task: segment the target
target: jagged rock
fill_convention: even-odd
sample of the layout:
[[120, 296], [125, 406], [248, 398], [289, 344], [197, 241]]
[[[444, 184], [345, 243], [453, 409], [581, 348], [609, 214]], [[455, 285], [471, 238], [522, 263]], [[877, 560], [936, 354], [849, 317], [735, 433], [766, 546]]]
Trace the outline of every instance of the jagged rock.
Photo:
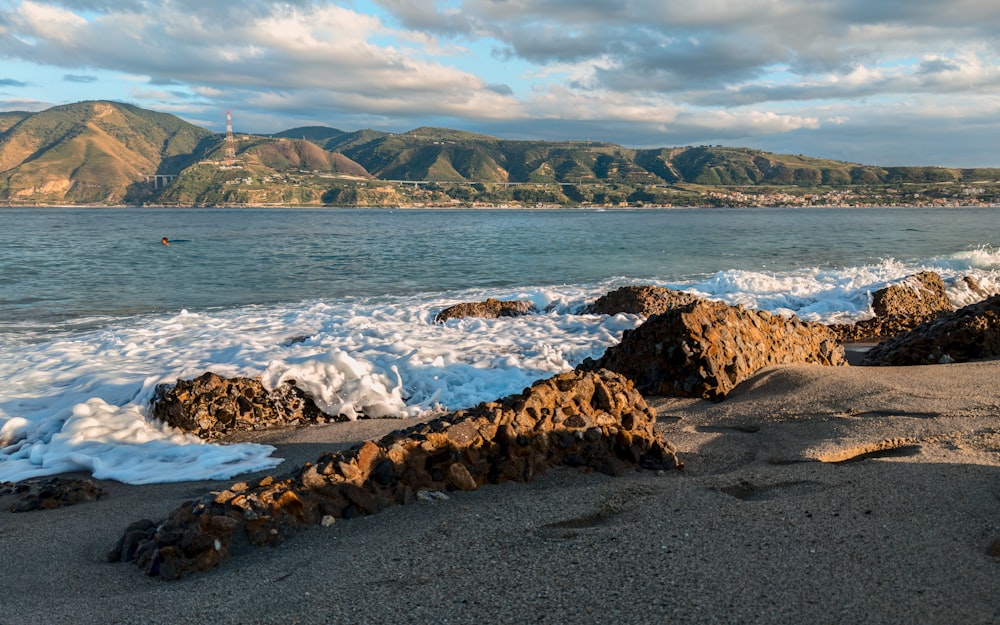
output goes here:
[[586, 309], [586, 313], [612, 315], [623, 313], [643, 315], [648, 317], [656, 314], [660, 314], [671, 308], [688, 304], [700, 299], [693, 294], [650, 285], [622, 287], [599, 298]]
[[765, 366], [795, 363], [815, 363], [827, 365], [845, 365], [844, 352], [833, 334], [823, 325], [785, 318], [762, 311], [751, 311], [717, 302], [699, 301], [672, 309], [651, 318], [635, 330], [626, 331], [620, 344], [609, 348], [599, 360], [584, 362], [583, 368], [603, 367], [621, 373], [633, 381], [643, 394], [697, 397], [721, 400], [738, 384]]
[[945, 291], [944, 283], [937, 273], [924, 271], [910, 276], [900, 282], [876, 291], [873, 295], [872, 307], [876, 317], [917, 317], [952, 311], [953, 307]]
[[31, 479], [18, 482], [5, 482], [0, 485], [0, 501], [6, 503], [9, 498], [15, 501], [6, 507], [10, 512], [23, 512], [44, 509], [51, 509], [95, 501], [108, 495], [107, 491], [100, 488], [91, 481], [58, 477], [40, 479]]
[[988, 298], [992, 295], [988, 290], [984, 288], [976, 277], [972, 276], [963, 276], [962, 279], [963, 282], [969, 290], [971, 292], [984, 299]]
[[[872, 307], [876, 317], [851, 324], [836, 324], [829, 326], [841, 341], [859, 341], [892, 337], [911, 330], [922, 324], [934, 319], [946, 312], [951, 312], [954, 308], [946, 293], [944, 282], [938, 274], [933, 272], [920, 272], [906, 278], [900, 282], [878, 290], [872, 295]], [[973, 289], [973, 284], [981, 290], [974, 278], [969, 277], [969, 288]]]
[[500, 317], [517, 316], [528, 314], [535, 308], [533, 302], [525, 300], [500, 300], [489, 298], [483, 302], [461, 303], [447, 308], [438, 313], [434, 319], [435, 323], [441, 323], [453, 318], [476, 317], [492, 319]]
[[672, 447], [653, 430], [655, 414], [628, 380], [609, 371], [586, 372], [573, 371], [536, 383], [522, 393], [459, 411], [341, 452], [327, 454], [284, 478], [266, 477], [255, 482], [234, 484], [227, 490], [182, 505], [161, 522], [140, 521], [130, 526], [109, 554], [110, 561], [133, 561], [148, 574], [171, 580], [193, 571], [206, 571], [230, 556], [234, 542], [261, 546], [278, 544], [302, 526], [328, 524], [335, 519], [371, 514], [389, 506], [415, 502], [419, 493], [475, 489], [485, 484], [528, 480], [553, 464], [584, 467], [616, 475], [639, 467], [661, 469], [680, 467]]
[[970, 305], [921, 325], [909, 332], [882, 342], [867, 352], [861, 364], [867, 365], [898, 366], [904, 365], [939, 364], [1000, 356], [1000, 294], [978, 303]]
[[217, 439], [236, 431], [247, 431], [335, 419], [347, 420], [338, 416], [329, 417], [319, 410], [311, 398], [289, 381], [269, 392], [259, 380], [245, 377], [227, 378], [208, 372], [192, 380], [178, 380], [175, 385], [158, 385], [152, 404], [152, 416], [180, 429], [191, 432], [205, 439]]

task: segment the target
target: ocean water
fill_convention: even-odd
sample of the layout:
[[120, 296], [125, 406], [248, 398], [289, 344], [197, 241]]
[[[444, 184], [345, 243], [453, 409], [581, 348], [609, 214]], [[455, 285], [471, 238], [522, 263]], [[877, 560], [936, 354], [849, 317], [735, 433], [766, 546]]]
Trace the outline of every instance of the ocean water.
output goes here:
[[[268, 386], [293, 378], [328, 410], [360, 417], [408, 418], [433, 409], [456, 409], [504, 396], [600, 354], [643, 320], [632, 315], [602, 316], [581, 314], [584, 305], [625, 284], [658, 284], [718, 300], [828, 323], [871, 317], [871, 292], [923, 269], [943, 275], [954, 303], [960, 306], [977, 300], [959, 278], [972, 274], [990, 291], [1000, 291], [1000, 209], [743, 209], [470, 211], [459, 210], [0, 209], [0, 482], [75, 470], [130, 483], [218, 479], [279, 464], [268, 445], [210, 445], [149, 419], [149, 403], [156, 385], [213, 371], [223, 375], [261, 376]], [[533, 300], [537, 315], [494, 320], [468, 319], [434, 324], [434, 315], [449, 304], [488, 298]]]

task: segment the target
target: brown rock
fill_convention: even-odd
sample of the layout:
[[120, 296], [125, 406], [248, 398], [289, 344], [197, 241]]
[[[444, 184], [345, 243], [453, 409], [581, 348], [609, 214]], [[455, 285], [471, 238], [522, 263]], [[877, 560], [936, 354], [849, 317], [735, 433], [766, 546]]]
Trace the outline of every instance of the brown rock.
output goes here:
[[984, 299], [990, 296], [991, 294], [988, 290], [983, 287], [976, 277], [972, 276], [963, 276], [962, 280], [966, 286], [971, 292]]
[[447, 479], [448, 483], [459, 490], [468, 491], [477, 489], [479, 485], [471, 475], [468, 470], [463, 464], [456, 462], [449, 466], [447, 472]]
[[[942, 314], [953, 310], [953, 306], [945, 291], [945, 286], [939, 275], [933, 272], [921, 272], [906, 278], [901, 282], [886, 287], [875, 292], [872, 297], [872, 305], [875, 317], [852, 324], [834, 324], [829, 327], [842, 342], [889, 338], [909, 331], [924, 323], [934, 319]], [[973, 277], [966, 278], [971, 290], [974, 286], [981, 289]]]
[[876, 317], [924, 317], [954, 310], [951, 302], [946, 293], [944, 284], [940, 276], [933, 272], [920, 272], [905, 279], [899, 283], [891, 285], [877, 291], [873, 295], [872, 307]]
[[667, 469], [680, 466], [672, 447], [653, 430], [655, 415], [629, 381], [608, 370], [592, 372], [573, 371], [535, 384], [524, 392], [458, 412], [336, 453], [328, 453], [283, 479], [269, 476], [248, 485], [233, 485], [226, 491], [184, 504], [159, 523], [141, 522], [131, 525], [109, 556], [112, 560], [134, 561], [148, 574], [169, 580], [214, 566], [231, 556], [230, 545], [241, 535], [253, 545], [276, 545], [302, 526], [373, 513], [388, 506], [413, 502], [418, 491], [471, 490], [492, 482], [526, 481], [553, 464], [586, 467], [614, 475], [641, 467]]
[[866, 354], [862, 364], [869, 365], [897, 365], [940, 364], [1000, 356], [1000, 294], [983, 301], [943, 315], [934, 320], [921, 325], [911, 331], [880, 343]]
[[434, 319], [435, 323], [441, 323], [453, 318], [476, 317], [491, 319], [501, 317], [518, 316], [527, 314], [534, 310], [533, 302], [524, 300], [512, 300], [506, 301], [489, 298], [483, 302], [461, 303], [447, 308], [438, 313]]
[[598, 361], [585, 363], [584, 368], [605, 368], [621, 373], [633, 381], [643, 394], [697, 397], [721, 400], [738, 384], [765, 366], [795, 363], [814, 363], [828, 365], [845, 365], [844, 354], [834, 335], [824, 325], [785, 318], [760, 311], [752, 311], [720, 303], [700, 300], [685, 306], [674, 308], [651, 318], [635, 330], [626, 331], [620, 344], [609, 348]]
[[656, 314], [660, 314], [671, 308], [689, 304], [699, 299], [697, 296], [688, 293], [650, 285], [622, 287], [599, 298], [587, 308], [587, 313], [612, 315], [623, 313], [643, 315], [648, 317]]
[[217, 439], [237, 431], [248, 431], [313, 422], [330, 418], [317, 408], [314, 401], [290, 381], [269, 392], [259, 380], [243, 377], [225, 378], [209, 372], [192, 380], [178, 380], [176, 385], [158, 385], [153, 401], [152, 415], [174, 427], [191, 432], [205, 439]]

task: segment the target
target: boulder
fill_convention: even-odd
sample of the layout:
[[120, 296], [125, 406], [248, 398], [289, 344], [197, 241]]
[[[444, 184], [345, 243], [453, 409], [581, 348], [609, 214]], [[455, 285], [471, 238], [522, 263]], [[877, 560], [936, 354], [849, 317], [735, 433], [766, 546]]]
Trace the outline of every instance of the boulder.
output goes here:
[[886, 318], [891, 317], [924, 317], [954, 310], [950, 300], [945, 291], [944, 283], [938, 274], [926, 271], [912, 275], [897, 283], [876, 291], [873, 295], [872, 307], [876, 317]]
[[[891, 337], [908, 331], [947, 312], [951, 312], [954, 308], [946, 293], [944, 282], [938, 274], [933, 272], [920, 272], [906, 278], [900, 282], [878, 290], [872, 295], [872, 307], [876, 316], [853, 324], [837, 324], [829, 326], [841, 341], [860, 341]], [[969, 277], [967, 283], [970, 289], [976, 288], [982, 290], [974, 278]]]
[[277, 544], [305, 525], [328, 525], [335, 519], [371, 514], [389, 506], [417, 502], [419, 493], [475, 489], [483, 485], [508, 481], [527, 481], [552, 465], [569, 465], [616, 475], [639, 468], [668, 469], [680, 466], [672, 447], [653, 430], [655, 414], [628, 380], [609, 371], [573, 371], [536, 383], [522, 393], [457, 412], [336, 453], [327, 453], [287, 477], [268, 477], [249, 483], [237, 483], [225, 490], [182, 505], [157, 524], [147, 519], [131, 524], [109, 554], [110, 561], [133, 561], [149, 575], [172, 580], [191, 572], [208, 570], [231, 555], [233, 544], [248, 543], [259, 546]]
[[836, 337], [825, 326], [715, 302], [700, 300], [688, 305], [671, 309], [646, 321], [642, 326], [625, 332], [621, 343], [608, 349], [599, 360], [584, 362], [583, 368], [605, 368], [621, 373], [633, 381], [643, 394], [694, 397], [721, 400], [737, 385], [764, 367], [778, 364], [813, 363], [828, 365], [845, 365], [843, 347], [837, 344]]
[[979, 280], [974, 276], [963, 276], [961, 280], [966, 288], [972, 293], [980, 298], [985, 299], [996, 293], [992, 293], [982, 286]]
[[14, 483], [10, 482], [0, 483], [0, 501], [10, 512], [22, 512], [52, 509], [95, 501], [108, 495], [106, 491], [97, 486], [90, 480], [75, 479], [62, 477], [47, 478], [26, 480]]
[[492, 319], [500, 317], [508, 317], [524, 315], [530, 313], [534, 308], [533, 302], [525, 300], [500, 300], [489, 298], [483, 302], [461, 303], [444, 309], [435, 316], [434, 323], [443, 323], [449, 319], [455, 318], [476, 317]]
[[267, 390], [259, 380], [245, 377], [225, 378], [214, 373], [208, 372], [192, 380], [177, 380], [175, 385], [158, 385], [152, 404], [152, 416], [172, 426], [195, 434], [210, 441], [238, 431], [247, 431], [324, 421], [328, 418], [345, 421], [347, 417], [329, 416], [321, 412], [312, 400], [290, 380], [273, 390]]
[[692, 294], [651, 285], [639, 285], [622, 287], [599, 298], [586, 309], [586, 313], [613, 315], [621, 313], [637, 314], [648, 317], [656, 314], [660, 314], [673, 307], [689, 304], [700, 298]]
[[863, 365], [899, 366], [903, 365], [940, 364], [978, 359], [1000, 357], [1000, 295], [995, 295], [981, 302], [964, 307], [957, 311], [945, 314], [906, 333], [882, 342], [867, 352], [862, 362]]

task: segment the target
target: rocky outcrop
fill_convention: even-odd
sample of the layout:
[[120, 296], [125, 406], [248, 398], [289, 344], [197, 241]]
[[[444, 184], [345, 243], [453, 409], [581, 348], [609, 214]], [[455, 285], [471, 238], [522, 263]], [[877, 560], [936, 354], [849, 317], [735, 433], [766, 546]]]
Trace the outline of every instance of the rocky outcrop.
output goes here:
[[252, 483], [236, 483], [227, 490], [182, 505], [161, 522], [140, 521], [130, 526], [108, 556], [113, 561], [133, 561], [150, 575], [173, 580], [189, 572], [208, 570], [230, 555], [235, 544], [248, 542], [257, 546], [278, 544], [302, 526], [331, 523], [336, 519], [371, 514], [389, 506], [414, 502], [418, 493], [475, 489], [485, 484], [528, 480], [553, 464], [582, 467], [616, 475], [638, 468], [667, 469], [680, 466], [672, 448], [653, 429], [655, 414], [628, 380], [609, 371], [586, 372], [574, 371], [536, 383], [522, 393], [457, 412], [339, 453], [328, 453], [285, 478], [266, 477]]
[[979, 359], [1000, 357], [1000, 295], [996, 295], [921, 325], [909, 332], [883, 342], [871, 349], [862, 361], [864, 365], [888, 365], [892, 366], [930, 364], [941, 364]]
[[970, 292], [983, 299], [987, 298], [994, 294], [990, 292], [985, 288], [982, 285], [978, 279], [974, 276], [963, 276], [961, 279], [965, 286]]
[[910, 276], [899, 283], [891, 285], [877, 291], [873, 295], [872, 307], [876, 317], [917, 317], [952, 311], [953, 307], [945, 291], [944, 283], [938, 274], [924, 271]]
[[107, 491], [98, 487], [90, 480], [73, 479], [61, 477], [39, 479], [30, 479], [14, 483], [8, 482], [0, 483], [0, 501], [10, 512], [22, 512], [52, 509], [95, 501], [108, 495]]
[[461, 303], [444, 309], [435, 316], [434, 323], [443, 323], [449, 319], [457, 318], [474, 317], [492, 319], [500, 317], [508, 317], [524, 315], [530, 313], [534, 308], [533, 302], [525, 300], [500, 300], [489, 298], [482, 302]]
[[[951, 312], [954, 308], [946, 293], [944, 282], [938, 274], [933, 272], [921, 272], [908, 277], [902, 281], [878, 290], [872, 295], [872, 307], [875, 314], [873, 318], [860, 321], [855, 324], [838, 324], [830, 326], [841, 341], [861, 341], [895, 336], [908, 331], [947, 312]], [[981, 289], [975, 279], [970, 277], [967, 283], [970, 289], [976, 288]]]
[[662, 313], [671, 308], [692, 303], [700, 298], [692, 294], [651, 285], [639, 285], [622, 287], [599, 298], [586, 309], [586, 313], [612, 315], [623, 313], [643, 315], [647, 317]]
[[652, 317], [636, 330], [626, 331], [620, 344], [609, 348], [599, 360], [585, 363], [582, 368], [605, 368], [621, 373], [633, 381], [643, 394], [695, 397], [721, 400], [737, 385], [764, 367], [778, 364], [813, 363], [828, 365], [845, 365], [844, 352], [833, 334], [824, 325], [785, 318], [762, 311], [751, 311], [717, 302], [698, 301]]
[[192, 380], [178, 380], [175, 385], [158, 385], [152, 404], [152, 416], [172, 426], [195, 434], [208, 440], [218, 439], [237, 431], [247, 431], [324, 421], [330, 418], [340, 420], [347, 419], [326, 415], [317, 408], [313, 400], [291, 382], [287, 382], [273, 390], [267, 390], [259, 380], [245, 377], [227, 378], [208, 372]]

